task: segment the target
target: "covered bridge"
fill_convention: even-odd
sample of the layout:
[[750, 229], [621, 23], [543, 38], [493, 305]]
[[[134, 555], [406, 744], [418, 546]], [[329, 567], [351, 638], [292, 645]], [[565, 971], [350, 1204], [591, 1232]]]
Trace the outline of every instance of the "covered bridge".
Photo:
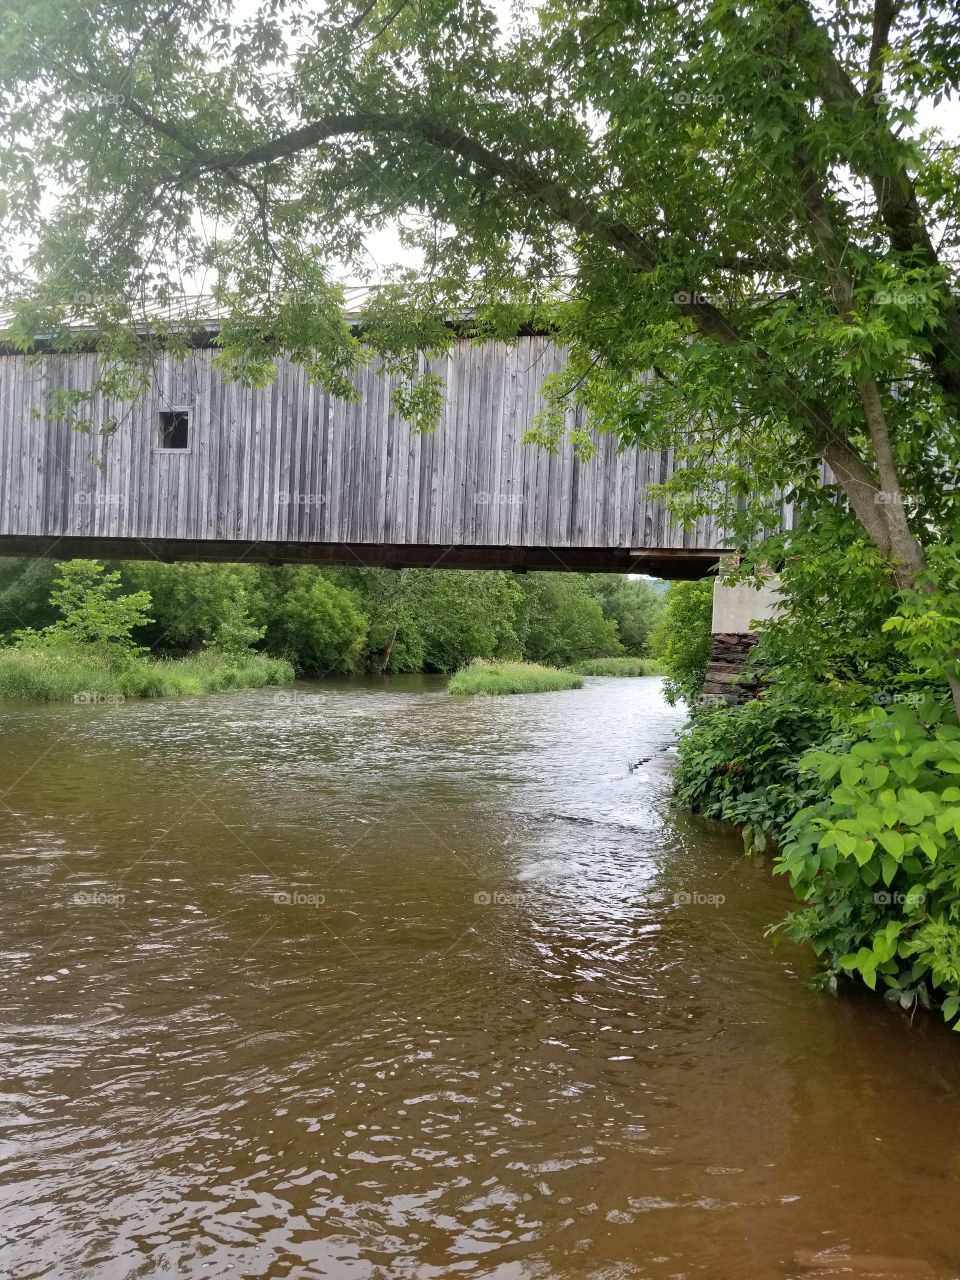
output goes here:
[[561, 368], [562, 352], [545, 336], [525, 336], [511, 344], [457, 342], [450, 355], [431, 364], [446, 385], [441, 424], [435, 432], [418, 436], [391, 409], [390, 378], [372, 365], [357, 372], [358, 402], [341, 401], [310, 385], [302, 368], [281, 360], [273, 385], [258, 391], [224, 380], [211, 343], [199, 345], [186, 359], [159, 358], [149, 394], [133, 405], [96, 404], [95, 416], [119, 415], [121, 428], [108, 437], [78, 432], [48, 411], [51, 388], [84, 389], [95, 385], [96, 353], [0, 354], [0, 555], [38, 555], [363, 564], [635, 571], [675, 578], [701, 576], [729, 549], [729, 538], [708, 518], [687, 531], [673, 523], [647, 490], [672, 473], [673, 451], [622, 450], [612, 436], [601, 437], [595, 458], [580, 462], [568, 444], [555, 453], [521, 443], [543, 402], [543, 379]]

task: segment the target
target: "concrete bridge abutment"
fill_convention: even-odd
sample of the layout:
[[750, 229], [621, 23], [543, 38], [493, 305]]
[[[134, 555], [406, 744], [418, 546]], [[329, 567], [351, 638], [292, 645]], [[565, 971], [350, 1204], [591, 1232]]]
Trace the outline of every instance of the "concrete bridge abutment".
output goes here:
[[749, 657], [758, 637], [751, 628], [754, 623], [775, 617], [779, 601], [779, 579], [772, 574], [758, 587], [746, 583], [727, 586], [719, 576], [714, 585], [710, 652], [703, 694], [705, 700], [737, 705], [755, 697], [759, 682], [758, 677], [747, 671]]

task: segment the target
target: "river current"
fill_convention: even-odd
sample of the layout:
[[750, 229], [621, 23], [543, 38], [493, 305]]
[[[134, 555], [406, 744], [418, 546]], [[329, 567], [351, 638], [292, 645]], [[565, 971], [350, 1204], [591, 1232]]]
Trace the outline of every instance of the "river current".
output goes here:
[[910, 1023], [872, 998], [834, 998], [809, 989], [810, 961], [789, 943], [773, 949], [763, 929], [788, 911], [791, 899], [767, 866], [743, 859], [736, 833], [670, 810], [668, 755], [683, 716], [664, 702], [658, 679], [589, 679], [583, 691], [499, 699], [451, 699], [440, 679], [395, 676], [164, 702], [0, 707], [0, 1065], [0, 1275], [14, 1279], [125, 1280], [140, 1277], [538, 1278], [776, 1280], [802, 1275], [805, 1255], [892, 1254], [943, 1280], [960, 1275], [960, 1040], [931, 1019]]

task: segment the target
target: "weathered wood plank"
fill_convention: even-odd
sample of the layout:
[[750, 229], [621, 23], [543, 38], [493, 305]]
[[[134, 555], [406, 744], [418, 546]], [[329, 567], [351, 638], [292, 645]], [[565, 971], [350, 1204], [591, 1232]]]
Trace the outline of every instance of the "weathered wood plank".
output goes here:
[[[69, 538], [227, 543], [347, 543], [354, 547], [533, 547], [563, 549], [670, 549], [702, 552], [726, 547], [724, 533], [707, 517], [687, 532], [671, 523], [645, 490], [675, 466], [672, 451], [617, 451], [615, 439], [603, 437], [593, 461], [576, 460], [568, 442], [554, 455], [520, 443], [543, 403], [543, 378], [562, 367], [564, 354], [546, 338], [533, 336], [508, 344], [457, 342], [449, 355], [423, 366], [441, 374], [446, 386], [441, 425], [435, 433], [418, 438], [393, 410], [391, 380], [371, 365], [357, 373], [358, 403], [335, 401], [307, 381], [304, 370], [281, 361], [272, 387], [257, 391], [224, 382], [209, 350], [199, 350], [183, 361], [160, 360], [149, 393], [134, 407], [97, 403], [98, 413], [123, 412], [120, 433], [109, 440], [79, 435], [48, 413], [49, 388], [92, 386], [96, 355], [47, 355], [41, 363], [18, 356], [0, 356], [0, 538], [64, 536], [63, 555], [70, 555]], [[190, 412], [190, 445], [184, 452], [159, 449], [159, 411], [183, 407]], [[797, 513], [784, 502], [780, 522], [789, 528]], [[571, 409], [570, 426], [582, 426], [582, 413]]]

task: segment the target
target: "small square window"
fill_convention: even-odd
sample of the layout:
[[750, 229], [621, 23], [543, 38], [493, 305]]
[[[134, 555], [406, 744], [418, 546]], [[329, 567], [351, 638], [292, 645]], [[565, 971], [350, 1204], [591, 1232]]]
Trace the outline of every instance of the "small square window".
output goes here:
[[160, 449], [183, 450], [188, 449], [189, 435], [189, 416], [186, 410], [160, 411], [159, 418]]

